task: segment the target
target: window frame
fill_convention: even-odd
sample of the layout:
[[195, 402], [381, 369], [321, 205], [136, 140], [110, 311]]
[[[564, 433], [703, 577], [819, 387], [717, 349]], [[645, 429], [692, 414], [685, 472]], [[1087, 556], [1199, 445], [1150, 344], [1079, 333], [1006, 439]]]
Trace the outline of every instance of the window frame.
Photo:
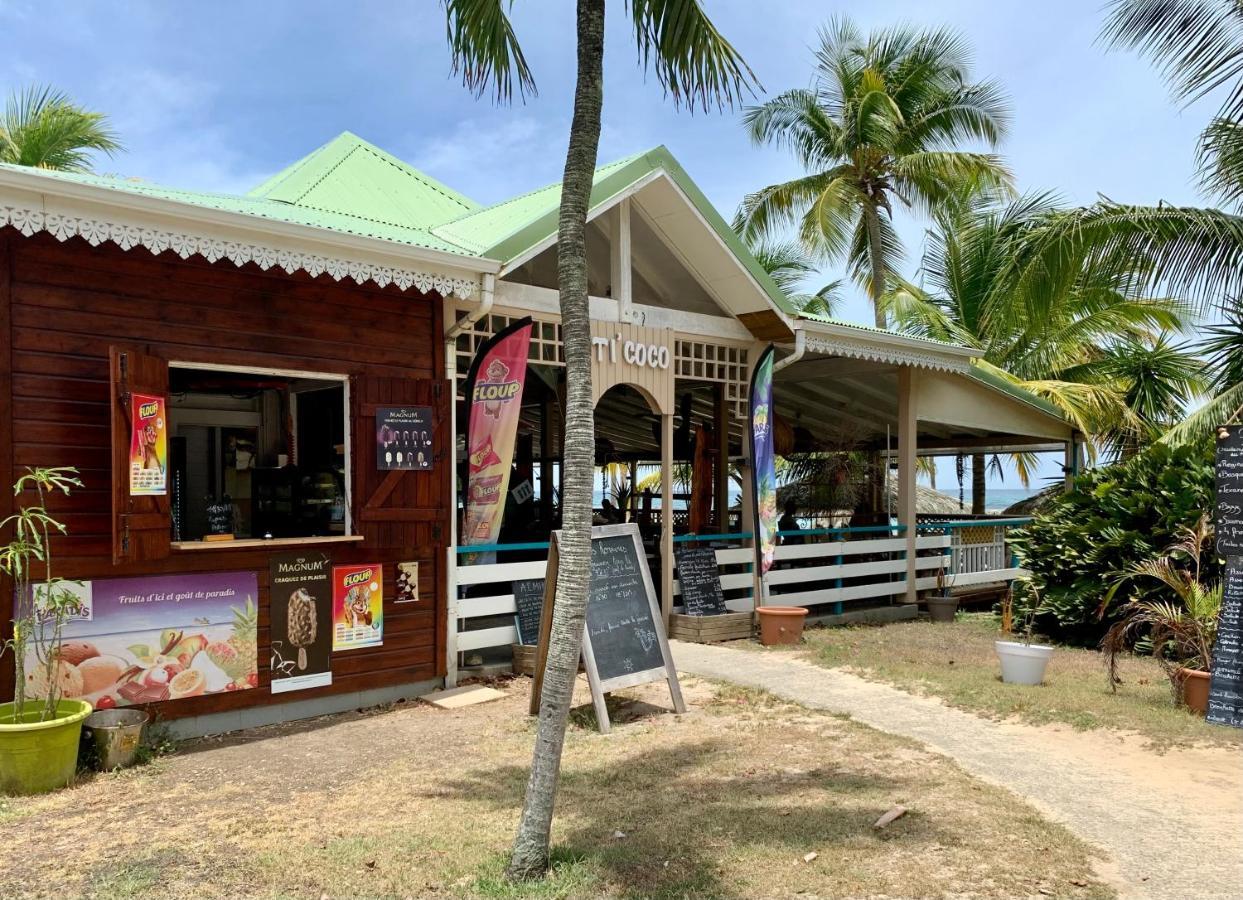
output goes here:
[[237, 539], [230, 541], [171, 541], [171, 550], [186, 552], [326, 543], [348, 543], [364, 541], [364, 535], [355, 532], [353, 501], [354, 479], [353, 465], [351, 375], [342, 373], [311, 371], [273, 367], [236, 365], [169, 359], [167, 364], [170, 375], [173, 369], [217, 372], [227, 374], [261, 375], [285, 378], [298, 378], [340, 383], [343, 390], [345, 508], [344, 513], [344, 535], [332, 535], [265, 539], [261, 538]]

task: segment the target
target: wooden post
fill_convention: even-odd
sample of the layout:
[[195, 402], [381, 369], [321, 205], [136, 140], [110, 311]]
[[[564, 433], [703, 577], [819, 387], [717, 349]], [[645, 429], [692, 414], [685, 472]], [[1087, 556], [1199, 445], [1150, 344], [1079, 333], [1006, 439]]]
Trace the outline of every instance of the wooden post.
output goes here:
[[715, 387], [714, 404], [714, 428], [716, 436], [716, 472], [714, 505], [717, 512], [718, 533], [724, 534], [729, 532], [729, 430], [730, 418], [728, 409], [726, 385], [718, 383]]
[[905, 603], [915, 603], [917, 599], [916, 578], [917, 516], [916, 493], [917, 425], [917, 406], [914, 379], [914, 369], [910, 366], [902, 366], [898, 371], [898, 460], [899, 464], [898, 517], [900, 524], [905, 525], [906, 561], [906, 580]]
[[674, 530], [673, 503], [673, 468], [674, 418], [671, 413], [666, 413], [661, 416], [661, 486], [662, 498], [661, 521], [661, 608], [662, 616], [667, 628], [672, 613], [674, 570], [673, 541]]
[[553, 437], [554, 432], [549, 400], [545, 397], [540, 404], [540, 475], [541, 495], [540, 499], [541, 513], [541, 521], [544, 528], [550, 528], [553, 514], [553, 487], [554, 469], [552, 453]]
[[1073, 435], [1065, 444], [1064, 461], [1064, 492], [1072, 491], [1074, 478], [1081, 470], [1081, 446]]
[[610, 227], [611, 232], [610, 251], [610, 277], [612, 298], [617, 302], [619, 322], [632, 322], [632, 275], [630, 218], [631, 212], [629, 199], [624, 199], [611, 210]]

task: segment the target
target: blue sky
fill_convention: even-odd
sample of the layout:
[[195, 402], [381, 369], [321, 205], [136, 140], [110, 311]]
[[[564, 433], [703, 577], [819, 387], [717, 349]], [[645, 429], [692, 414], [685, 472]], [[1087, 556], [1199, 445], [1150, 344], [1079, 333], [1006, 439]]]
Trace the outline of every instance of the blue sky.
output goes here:
[[[314, 0], [218, 0], [208, 3], [126, 2], [63, 2], [52, 16], [43, 0], [6, 0], [0, 7], [6, 50], [0, 57], [0, 89], [50, 82], [88, 106], [109, 113], [128, 150], [98, 169], [188, 188], [241, 192], [345, 129], [353, 131], [481, 202], [491, 202], [558, 179], [562, 166], [573, 79], [573, 3], [569, 0], [516, 0], [514, 22], [538, 81], [539, 96], [508, 108], [472, 98], [450, 75], [441, 6], [432, 0], [370, 0], [355, 4]], [[739, 47], [769, 94], [808, 82], [815, 31], [830, 14], [848, 14], [865, 28], [903, 21], [952, 26], [965, 34], [975, 50], [977, 74], [999, 78], [1012, 97], [1015, 122], [1003, 150], [1022, 190], [1054, 189], [1070, 203], [1088, 203], [1101, 194], [1123, 201], [1191, 203], [1197, 199], [1192, 177], [1195, 138], [1212, 111], [1203, 105], [1183, 111], [1173, 104], [1150, 65], [1128, 52], [1107, 52], [1095, 42], [1103, 18], [1098, 3], [1071, 0], [916, 3], [901, 0], [823, 3], [707, 0], [716, 25]], [[689, 115], [666, 102], [656, 81], [638, 68], [622, 4], [613, 0], [607, 36], [602, 161], [664, 143], [727, 217], [747, 191], [799, 173], [785, 153], [751, 147], [734, 113]], [[910, 219], [900, 222], [912, 273], [918, 256], [922, 224]], [[846, 317], [871, 320], [863, 298], [851, 298]], [[953, 484], [952, 462], [943, 468], [942, 485]]]

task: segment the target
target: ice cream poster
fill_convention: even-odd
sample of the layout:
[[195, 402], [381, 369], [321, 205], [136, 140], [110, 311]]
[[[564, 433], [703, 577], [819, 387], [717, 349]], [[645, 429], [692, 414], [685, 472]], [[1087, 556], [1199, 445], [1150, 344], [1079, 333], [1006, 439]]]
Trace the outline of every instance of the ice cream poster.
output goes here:
[[330, 658], [332, 639], [332, 608], [331, 567], [329, 558], [320, 553], [284, 553], [270, 557], [270, 648], [271, 692], [278, 693], [330, 685], [332, 681]]
[[430, 407], [379, 407], [376, 412], [377, 469], [382, 470], [431, 470], [433, 453], [432, 411]]
[[129, 488], [131, 496], [158, 496], [167, 494], [168, 439], [165, 398], [158, 396], [135, 393], [131, 395], [131, 429], [129, 471]]
[[62, 651], [51, 673], [35, 659], [33, 648], [26, 659], [27, 696], [45, 694], [49, 676], [58, 680], [63, 697], [89, 700], [97, 709], [165, 701], [255, 688], [257, 684], [257, 576], [251, 571], [119, 579], [98, 579], [82, 583], [79, 589], [88, 602], [89, 616], [72, 619], [65, 626]]
[[338, 651], [383, 645], [383, 582], [381, 565], [369, 564], [334, 566], [332, 570], [332, 651]]
[[[492, 544], [498, 541], [508, 488], [520, 415], [532, 323], [529, 317], [512, 324], [488, 340], [480, 349], [472, 365], [466, 384], [469, 412], [466, 442], [468, 461], [464, 524], [461, 535], [462, 545]], [[472, 554], [462, 562], [481, 563], [494, 559], [494, 554]]]

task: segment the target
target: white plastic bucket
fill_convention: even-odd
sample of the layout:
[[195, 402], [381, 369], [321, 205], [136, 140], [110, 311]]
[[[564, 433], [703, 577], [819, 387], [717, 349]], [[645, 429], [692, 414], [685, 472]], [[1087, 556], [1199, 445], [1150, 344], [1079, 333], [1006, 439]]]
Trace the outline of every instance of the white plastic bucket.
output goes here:
[[1007, 683], [1030, 685], [1042, 684], [1048, 663], [1054, 651], [1053, 647], [1041, 645], [1027, 645], [1018, 642], [1002, 641], [995, 641], [995, 649], [1001, 664], [1002, 680]]

